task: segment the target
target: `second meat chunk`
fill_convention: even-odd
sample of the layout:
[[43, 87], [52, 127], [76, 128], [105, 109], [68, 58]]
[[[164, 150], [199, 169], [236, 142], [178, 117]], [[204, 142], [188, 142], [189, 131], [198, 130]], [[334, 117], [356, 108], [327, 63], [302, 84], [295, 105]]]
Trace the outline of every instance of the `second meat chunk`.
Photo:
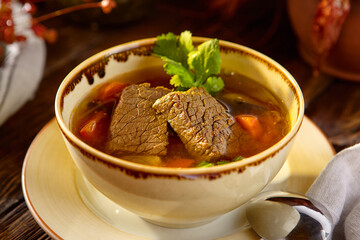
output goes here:
[[218, 158], [226, 153], [227, 147], [227, 140], [229, 139], [231, 132], [231, 126], [235, 123], [235, 119], [231, 115], [226, 112], [224, 107], [203, 88], [192, 88], [185, 92], [172, 92], [159, 99], [154, 103], [153, 107], [166, 118], [173, 129], [181, 139], [188, 151], [194, 156], [206, 160], [212, 160]]
[[166, 154], [166, 147], [168, 144], [168, 137], [167, 122], [164, 117], [156, 113], [156, 112], [152, 107], [153, 103], [159, 98], [170, 92], [170, 90], [163, 87], [151, 88], [149, 83], [145, 83], [138, 85], [131, 85], [125, 88], [123, 91], [119, 102], [115, 109], [110, 126], [109, 140], [107, 143], [107, 148], [110, 152], [117, 153], [136, 153], [150, 155], [162, 155]]

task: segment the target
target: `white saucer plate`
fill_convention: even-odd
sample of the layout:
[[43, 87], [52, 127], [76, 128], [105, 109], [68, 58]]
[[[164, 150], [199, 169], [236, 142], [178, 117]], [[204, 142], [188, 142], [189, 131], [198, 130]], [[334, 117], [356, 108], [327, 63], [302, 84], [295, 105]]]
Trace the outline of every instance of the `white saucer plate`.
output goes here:
[[[200, 240], [217, 239], [226, 240], [239, 239], [250, 240], [259, 238], [252, 230], [244, 226], [240, 216], [243, 209], [239, 208], [225, 215], [206, 225], [188, 229], [172, 229], [156, 226], [143, 220], [112, 202], [84, 180], [74, 164], [66, 148], [54, 118], [39, 133], [30, 146], [24, 161], [22, 173], [22, 184], [25, 200], [31, 213], [39, 225], [54, 239], [67, 239], [86, 240], [99, 239], [103, 240], [110, 239], [121, 239], [132, 240], [143, 239], [174, 240], [193, 239]], [[312, 123], [306, 116], [286, 163], [273, 181], [267, 188], [303, 193], [307, 190], [334, 154], [334, 150], [328, 140], [314, 123]]]

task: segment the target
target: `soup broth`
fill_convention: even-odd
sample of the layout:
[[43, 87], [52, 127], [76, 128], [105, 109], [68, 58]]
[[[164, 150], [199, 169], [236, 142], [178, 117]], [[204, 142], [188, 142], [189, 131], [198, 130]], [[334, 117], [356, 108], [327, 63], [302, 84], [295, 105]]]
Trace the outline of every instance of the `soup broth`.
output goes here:
[[79, 105], [74, 112], [71, 121], [71, 130], [81, 139], [93, 147], [107, 153], [123, 159], [143, 164], [168, 167], [199, 167], [212, 166], [237, 161], [256, 154], [268, 148], [273, 145], [285, 136], [289, 130], [289, 125], [287, 113], [284, 104], [270, 91], [254, 81], [242, 75], [235, 73], [222, 72], [221, 76], [225, 83], [225, 88], [214, 98], [233, 116], [236, 121], [245, 131], [238, 140], [241, 143], [236, 151], [235, 157], [223, 156], [211, 161], [206, 160], [196, 157], [188, 151], [182, 141], [173, 130], [169, 127], [167, 151], [166, 155], [144, 155], [124, 153], [115, 153], [107, 151], [106, 144], [109, 133], [109, 128], [111, 117], [118, 102], [123, 88], [132, 84], [137, 84], [145, 82], [150, 83], [151, 87], [162, 86], [173, 89], [169, 82], [170, 77], [161, 70], [153, 68], [128, 73], [110, 81], [102, 84], [93, 90]]

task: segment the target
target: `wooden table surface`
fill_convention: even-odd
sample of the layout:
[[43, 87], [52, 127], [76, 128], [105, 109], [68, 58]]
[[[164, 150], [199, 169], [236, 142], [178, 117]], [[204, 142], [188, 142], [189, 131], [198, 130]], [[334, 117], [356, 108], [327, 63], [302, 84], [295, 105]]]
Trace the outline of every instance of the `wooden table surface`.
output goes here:
[[186, 7], [186, 1], [180, 4], [175, 1], [164, 1], [154, 5], [149, 16], [133, 21], [111, 26], [102, 26], [95, 23], [87, 24], [74, 23], [71, 19], [62, 17], [46, 22], [45, 26], [54, 27], [58, 32], [58, 39], [55, 44], [47, 45], [47, 60], [42, 80], [34, 99], [28, 102], [0, 127], [0, 239], [51, 239], [34, 220], [26, 205], [21, 187], [21, 171], [24, 158], [28, 148], [36, 135], [46, 123], [54, 117], [54, 100], [57, 89], [63, 79], [74, 67], [87, 58], [100, 51], [119, 44], [138, 39], [157, 36], [162, 33], [173, 32], [177, 34], [186, 29], [192, 31], [193, 35], [219, 38], [248, 46], [266, 54], [281, 64], [295, 77], [303, 91], [306, 103], [306, 115], [323, 131], [337, 151], [360, 141], [360, 83], [325, 76], [321, 79], [312, 77], [312, 68], [301, 59], [297, 52], [296, 39], [289, 22], [284, 1], [270, 1], [263, 6], [257, 6], [255, 14], [253, 6], [238, 10], [235, 16], [225, 18], [219, 14], [220, 8], [210, 11], [201, 8], [201, 4], [197, 4]]

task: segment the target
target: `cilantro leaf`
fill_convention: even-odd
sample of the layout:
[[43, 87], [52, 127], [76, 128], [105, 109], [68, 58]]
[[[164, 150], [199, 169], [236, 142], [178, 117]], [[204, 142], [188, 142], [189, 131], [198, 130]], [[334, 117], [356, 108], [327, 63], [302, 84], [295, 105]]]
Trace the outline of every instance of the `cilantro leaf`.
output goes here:
[[[164, 69], [168, 75], [174, 75], [171, 80], [170, 83], [176, 87], [181, 86], [188, 88], [191, 88], [193, 85], [193, 74], [185, 67], [182, 64], [168, 59], [164, 65]], [[167, 58], [163, 58], [161, 59], [165, 59]]]
[[210, 94], [214, 94], [222, 90], [224, 83], [219, 75], [221, 70], [221, 59], [219, 47], [219, 41], [216, 39], [209, 40], [199, 45], [197, 49], [194, 48], [192, 41], [192, 35], [190, 31], [184, 31], [178, 37], [172, 33], [159, 35], [155, 45], [154, 50], [154, 54], [160, 57], [165, 62], [164, 69], [168, 75], [173, 75], [169, 82], [179, 90], [186, 90], [192, 87], [204, 87]]
[[197, 167], [204, 168], [208, 167], [212, 167], [213, 165], [214, 164], [207, 161], [203, 161], [196, 166]]
[[232, 161], [239, 161], [244, 159], [244, 157], [240, 156], [235, 157]]
[[208, 78], [213, 75], [219, 75], [221, 68], [221, 60], [219, 48], [219, 42], [216, 38], [203, 43], [199, 45], [198, 50], [192, 51], [189, 55], [188, 63], [195, 73], [196, 77], [195, 82], [196, 86], [200, 86]]
[[214, 94], [220, 91], [224, 87], [224, 83], [221, 77], [212, 76], [208, 78], [206, 82], [202, 85], [201, 86], [205, 88], [209, 93]]
[[155, 45], [154, 50], [155, 54], [161, 57], [166, 57], [174, 61], [179, 62], [186, 67], [188, 67], [187, 62], [188, 54], [193, 50], [192, 37], [191, 32], [185, 31], [180, 35], [179, 39], [173, 33], [163, 34], [159, 36]]
[[181, 87], [182, 85], [182, 81], [180, 77], [178, 76], [180, 75], [173, 75], [170, 80], [170, 84], [176, 87]]
[[156, 43], [154, 47], [154, 53], [159, 56], [165, 56], [169, 59], [171, 59], [175, 61], [179, 61], [179, 55], [177, 47], [177, 37], [173, 33], [169, 33], [167, 34], [163, 34], [157, 37], [157, 39]]
[[185, 31], [181, 33], [179, 39], [179, 53], [181, 61], [181, 62], [184, 66], [188, 68], [188, 62], [187, 64], [188, 55], [194, 48], [192, 41], [192, 35], [190, 31]]

